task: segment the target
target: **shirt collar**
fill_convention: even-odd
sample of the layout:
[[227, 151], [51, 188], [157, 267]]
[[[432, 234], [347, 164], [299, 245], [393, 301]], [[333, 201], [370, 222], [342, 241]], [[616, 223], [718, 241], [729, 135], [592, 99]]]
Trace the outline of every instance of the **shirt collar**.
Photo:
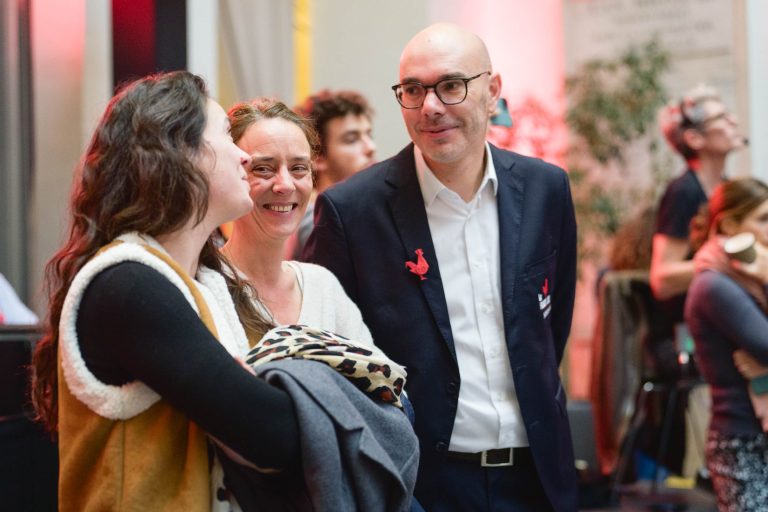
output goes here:
[[[428, 166], [419, 148], [414, 143], [414, 156], [417, 175], [425, 205], [429, 207], [441, 191], [447, 188], [434, 174]], [[486, 165], [483, 178], [477, 192], [481, 192], [487, 185], [489, 181], [492, 184], [494, 197], [496, 196], [498, 188], [498, 179], [489, 145], [486, 141], [485, 146], [485, 155]]]

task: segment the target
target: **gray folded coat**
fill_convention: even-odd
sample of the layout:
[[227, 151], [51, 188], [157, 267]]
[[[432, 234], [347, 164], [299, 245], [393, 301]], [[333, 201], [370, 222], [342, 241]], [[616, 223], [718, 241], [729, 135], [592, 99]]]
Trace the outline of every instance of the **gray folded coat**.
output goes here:
[[[310, 360], [288, 359], [268, 363], [255, 368], [258, 375], [277, 387], [285, 390], [292, 398], [299, 424], [303, 481], [295, 474], [289, 482], [290, 475], [262, 475], [230, 461], [222, 461], [229, 487], [244, 510], [289, 510], [325, 512], [352, 511], [378, 512], [399, 512], [409, 510], [416, 478], [419, 456], [418, 440], [405, 413], [393, 405], [373, 401], [338, 372], [325, 364]], [[270, 420], [265, 412], [265, 421]]]

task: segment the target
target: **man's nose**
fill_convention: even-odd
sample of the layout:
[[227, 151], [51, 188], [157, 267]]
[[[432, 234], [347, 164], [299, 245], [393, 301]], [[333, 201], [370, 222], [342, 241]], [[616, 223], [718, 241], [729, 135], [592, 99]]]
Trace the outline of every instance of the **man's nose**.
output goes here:
[[425, 96], [422, 107], [422, 113], [429, 114], [436, 112], [443, 112], [444, 104], [437, 95], [434, 89], [426, 89]]

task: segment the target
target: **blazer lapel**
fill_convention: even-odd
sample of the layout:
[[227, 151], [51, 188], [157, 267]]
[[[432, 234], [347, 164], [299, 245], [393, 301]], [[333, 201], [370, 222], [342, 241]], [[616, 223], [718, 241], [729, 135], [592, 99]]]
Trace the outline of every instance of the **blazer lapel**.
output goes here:
[[514, 303], [515, 284], [518, 271], [520, 253], [519, 249], [522, 229], [522, 220], [525, 184], [523, 176], [515, 168], [515, 160], [510, 153], [501, 151], [491, 145], [491, 152], [499, 182], [497, 202], [499, 223], [501, 292], [505, 327], [506, 332], [510, 332], [510, 326], [514, 321], [513, 316], [515, 312], [512, 307]]
[[439, 330], [455, 362], [456, 356], [448, 312], [438, 264], [416, 171], [413, 154], [413, 145], [409, 144], [393, 161], [388, 170], [387, 182], [394, 188], [389, 199], [389, 204], [396, 228], [399, 233], [406, 255], [403, 261], [403, 271], [407, 272], [404, 265], [405, 261], [416, 261], [416, 249], [422, 249], [424, 257], [430, 266], [424, 280], [420, 280], [415, 274], [412, 279], [417, 280], [437, 324]]

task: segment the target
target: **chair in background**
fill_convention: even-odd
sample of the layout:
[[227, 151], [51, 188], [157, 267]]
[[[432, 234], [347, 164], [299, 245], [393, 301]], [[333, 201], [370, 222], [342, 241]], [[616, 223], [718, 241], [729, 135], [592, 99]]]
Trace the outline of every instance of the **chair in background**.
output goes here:
[[[633, 456], [642, 438], [654, 465], [651, 486], [644, 499], [651, 506], [675, 506], [678, 495], [657, 488], [662, 476], [658, 469], [663, 466], [675, 466], [674, 460], [681, 464], [685, 443], [685, 411], [689, 393], [702, 382], [699, 377], [682, 365], [678, 371], [670, 373], [668, 364], [663, 370], [655, 360], [659, 358], [659, 343], [667, 343], [663, 357], [672, 359], [674, 366], [679, 364], [673, 340], [658, 340], [659, 310], [653, 299], [649, 284], [647, 271], [620, 271], [605, 273], [599, 291], [599, 316], [593, 342], [593, 368], [591, 384], [591, 399], [593, 403], [600, 461], [604, 474], [613, 476], [614, 501], [617, 501], [623, 483], [634, 475]], [[703, 446], [703, 440], [697, 440], [698, 445]]]
[[644, 298], [638, 290], [648, 286], [648, 271], [608, 271], [603, 277], [598, 293], [598, 316], [593, 343], [590, 397], [594, 409], [598, 456], [603, 474], [612, 474], [616, 469], [621, 445], [633, 417], [637, 392], [641, 385], [643, 361], [642, 342], [647, 332], [647, 308]]
[[29, 404], [28, 385], [28, 370], [34, 345], [42, 333], [37, 326], [0, 325], [0, 510], [13, 510], [56, 511], [57, 505], [58, 454], [55, 444], [41, 426], [33, 421]]

